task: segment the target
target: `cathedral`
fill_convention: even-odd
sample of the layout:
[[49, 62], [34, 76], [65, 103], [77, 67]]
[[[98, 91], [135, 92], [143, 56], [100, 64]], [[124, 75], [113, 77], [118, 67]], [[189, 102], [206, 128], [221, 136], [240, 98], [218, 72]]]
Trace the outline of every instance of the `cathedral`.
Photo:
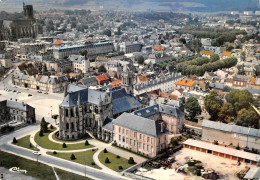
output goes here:
[[84, 86], [77, 85], [71, 84], [67, 90], [65, 90], [65, 96], [63, 102], [60, 104], [59, 109], [60, 120], [59, 127], [59, 139], [77, 139], [85, 136], [88, 130], [94, 136], [104, 140], [110, 141], [113, 137], [113, 133], [105, 128], [107, 123], [109, 123], [110, 118], [116, 117], [125, 112], [132, 112], [143, 107], [141, 103], [133, 96], [131, 95], [133, 91], [133, 75], [129, 68], [126, 64], [123, 69], [124, 71], [122, 78], [122, 89], [110, 91], [110, 92], [91, 89]]
[[17, 39], [24, 38], [36, 38], [38, 34], [42, 34], [43, 33], [43, 29], [41, 25], [37, 23], [37, 22], [34, 18], [33, 6], [31, 5], [25, 5], [23, 2], [23, 8], [24, 16], [22, 19], [10, 20], [0, 20], [0, 40], [17, 41]]

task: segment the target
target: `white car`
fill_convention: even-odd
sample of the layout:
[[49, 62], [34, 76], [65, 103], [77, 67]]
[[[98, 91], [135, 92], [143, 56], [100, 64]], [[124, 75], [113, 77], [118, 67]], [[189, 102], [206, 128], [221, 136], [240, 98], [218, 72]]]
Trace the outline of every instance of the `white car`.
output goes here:
[[40, 156], [42, 154], [38, 151], [33, 151], [33, 154], [36, 155]]

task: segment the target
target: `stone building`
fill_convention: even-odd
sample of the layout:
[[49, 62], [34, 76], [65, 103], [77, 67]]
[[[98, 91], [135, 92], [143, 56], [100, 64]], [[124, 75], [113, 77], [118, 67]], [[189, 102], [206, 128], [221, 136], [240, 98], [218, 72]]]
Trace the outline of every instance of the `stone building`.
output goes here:
[[250, 149], [255, 149], [260, 150], [260, 130], [258, 129], [250, 128], [234, 125], [211, 121], [207, 120], [203, 120], [202, 125], [202, 140], [209, 141], [211, 142], [218, 141], [218, 144], [225, 145], [229, 145], [236, 146], [238, 145], [242, 148], [248, 147]]
[[65, 98], [61, 104], [59, 108], [60, 120], [60, 124], [59, 137], [62, 139], [74, 139], [82, 137], [86, 135], [86, 130], [90, 131], [93, 135], [99, 138], [102, 138], [102, 127], [104, 122], [107, 117], [112, 117], [112, 97], [111, 93], [99, 91], [79, 86], [71, 85], [69, 88]]
[[23, 102], [18, 102], [17, 99], [13, 100], [12, 99], [10, 100], [5, 100], [0, 102], [0, 124], [7, 123], [11, 121], [14, 121], [22, 123], [32, 123], [36, 122], [35, 115], [35, 108], [31, 107], [30, 105], [26, 104]]
[[22, 19], [10, 20], [4, 20], [0, 21], [0, 40], [4, 40], [15, 41], [20, 38], [36, 38], [38, 34], [42, 34], [43, 32], [42, 26], [39, 24], [37, 22], [34, 18], [33, 11], [33, 6], [31, 5], [27, 5], [23, 4], [24, 16], [24, 18]]

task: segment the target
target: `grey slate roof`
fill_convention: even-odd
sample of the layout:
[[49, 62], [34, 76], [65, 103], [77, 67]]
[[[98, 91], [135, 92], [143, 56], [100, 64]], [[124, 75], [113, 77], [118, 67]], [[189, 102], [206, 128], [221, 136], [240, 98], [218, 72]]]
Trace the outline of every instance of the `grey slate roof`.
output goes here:
[[113, 124], [126, 128], [142, 133], [150, 136], [157, 137], [168, 132], [165, 126], [163, 128], [163, 132], [161, 132], [161, 126], [160, 121], [157, 121], [145, 118], [129, 113], [124, 113], [117, 118], [113, 120]]
[[215, 89], [223, 90], [226, 85], [221, 83], [211, 83], [210, 82], [209, 87]]
[[68, 89], [68, 93], [67, 95], [64, 99], [60, 106], [65, 107], [72, 107], [77, 105], [79, 94], [80, 96], [80, 103], [83, 104], [90, 103], [94, 104], [99, 105], [100, 101], [103, 101], [105, 97], [106, 93], [104, 92], [99, 91], [87, 88], [84, 88], [80, 86], [74, 85], [70, 85]]
[[107, 117], [104, 122], [103, 125], [103, 129], [110, 130], [108, 131], [113, 131], [113, 119], [108, 117]]
[[7, 105], [6, 106], [11, 108], [18, 109], [24, 111], [31, 110], [29, 109], [34, 109], [33, 107], [29, 105], [24, 103], [11, 100], [3, 100], [5, 101], [1, 101], [3, 102]]
[[251, 136], [255, 137], [260, 138], [260, 130], [257, 129], [244, 127], [231, 124], [227, 124], [219, 122], [211, 121], [207, 120], [203, 120], [202, 125], [202, 127], [204, 127], [218, 130], [225, 131], [229, 132], [234, 133]]
[[146, 107], [142, 109], [138, 110], [132, 113], [134, 114], [143, 117], [149, 117], [156, 114], [165, 114], [176, 117], [177, 118], [183, 116], [185, 116], [184, 112], [183, 112], [177, 108], [167, 105], [161, 104], [157, 104], [155, 105]]
[[116, 90], [112, 91], [112, 97], [113, 109], [113, 113], [114, 115], [117, 114], [124, 112], [141, 107], [142, 107], [142, 104], [133, 96], [126, 93], [125, 89], [118, 89], [120, 90]]
[[243, 88], [242, 89], [242, 90], [246, 90], [250, 92], [252, 94], [256, 94], [260, 95], [260, 89], [259, 88], [255, 88], [245, 87]]

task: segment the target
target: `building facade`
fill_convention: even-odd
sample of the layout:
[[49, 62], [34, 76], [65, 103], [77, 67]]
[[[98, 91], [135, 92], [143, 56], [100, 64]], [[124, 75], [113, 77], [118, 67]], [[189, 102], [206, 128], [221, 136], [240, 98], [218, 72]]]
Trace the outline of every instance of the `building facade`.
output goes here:
[[0, 102], [1, 111], [0, 112], [0, 123], [7, 123], [11, 121], [13, 121], [23, 123], [28, 123], [30, 124], [36, 122], [35, 115], [35, 108], [31, 107], [30, 105], [26, 104], [23, 102], [18, 102], [16, 98], [15, 100], [12, 99], [8, 100], [5, 100]]

